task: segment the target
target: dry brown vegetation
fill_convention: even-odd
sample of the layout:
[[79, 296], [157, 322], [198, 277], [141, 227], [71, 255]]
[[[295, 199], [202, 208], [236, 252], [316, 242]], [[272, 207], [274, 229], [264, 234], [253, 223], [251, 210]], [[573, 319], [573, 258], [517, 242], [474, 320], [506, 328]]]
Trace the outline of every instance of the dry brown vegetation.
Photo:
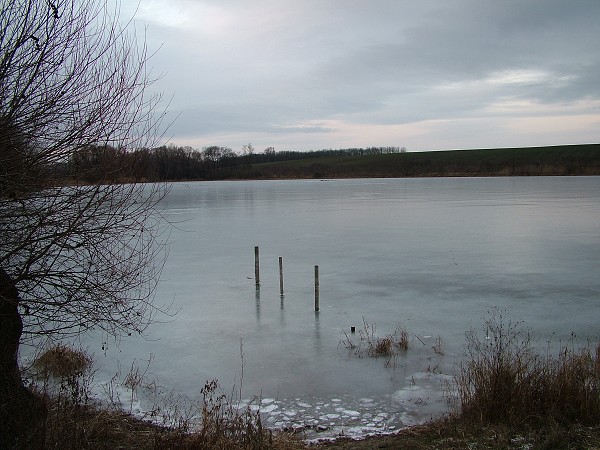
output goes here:
[[60, 344], [50, 348], [43, 353], [40, 357], [36, 359], [33, 366], [43, 377], [51, 376], [58, 378], [70, 377], [82, 375], [84, 371], [92, 366], [92, 358], [84, 351], [75, 349], [66, 345]]
[[553, 352], [550, 348], [542, 356], [534, 350], [530, 334], [521, 323], [516, 323], [506, 319], [504, 313], [496, 311], [485, 322], [485, 336], [481, 336], [473, 330], [467, 333], [467, 356], [460, 366], [456, 380], [461, 417], [481, 423], [503, 423], [511, 425], [546, 423], [551, 420], [560, 423], [575, 423], [585, 425], [600, 425], [600, 345], [587, 345], [578, 349], [574, 339]]
[[410, 344], [408, 331], [399, 323], [394, 331], [381, 337], [376, 335], [376, 324], [367, 322], [364, 317], [362, 328], [358, 330], [358, 338], [348, 335], [344, 330], [344, 337], [340, 343], [355, 355], [361, 357], [365, 356], [374, 357], [383, 357], [387, 358], [386, 366], [395, 364], [395, 358], [408, 350]]

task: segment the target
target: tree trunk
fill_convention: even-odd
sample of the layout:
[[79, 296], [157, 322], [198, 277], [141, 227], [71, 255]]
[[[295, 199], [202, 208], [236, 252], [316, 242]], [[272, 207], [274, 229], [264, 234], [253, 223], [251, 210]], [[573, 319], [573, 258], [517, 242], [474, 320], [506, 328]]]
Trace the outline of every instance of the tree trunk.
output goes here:
[[15, 285], [4, 269], [0, 268], [0, 449], [44, 449], [46, 409], [42, 401], [23, 386], [17, 360], [19, 344], [22, 331], [22, 321], [18, 310], [19, 300], [18, 291]]

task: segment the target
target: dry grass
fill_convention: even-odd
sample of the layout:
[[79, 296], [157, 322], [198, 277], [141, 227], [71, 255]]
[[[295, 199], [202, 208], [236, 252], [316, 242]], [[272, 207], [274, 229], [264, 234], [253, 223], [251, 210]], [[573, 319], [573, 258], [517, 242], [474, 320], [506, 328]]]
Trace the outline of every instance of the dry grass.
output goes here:
[[576, 348], [574, 342], [562, 346], [556, 354], [547, 350], [546, 355], [540, 355], [534, 351], [529, 334], [522, 324], [509, 321], [502, 312], [494, 311], [485, 322], [485, 334], [483, 338], [473, 330], [467, 333], [467, 358], [460, 366], [459, 374], [456, 378], [458, 397], [462, 417], [482, 423], [503, 423], [514, 425], [553, 421], [560, 423], [577, 423], [585, 425], [600, 425], [600, 345]]
[[[285, 448], [295, 448], [290, 445], [295, 441], [290, 436], [278, 435], [274, 436], [271, 431], [263, 427], [261, 416], [258, 410], [254, 410], [249, 406], [240, 408], [228, 397], [221, 391], [216, 380], [206, 382], [201, 391], [203, 397], [201, 411], [201, 421], [197, 428], [189, 433], [169, 435], [160, 445], [172, 445], [174, 438], [177, 444], [176, 448], [191, 449], [201, 448], [220, 449], [238, 449], [251, 450]], [[291, 446], [282, 447], [284, 443]]]
[[445, 352], [443, 348], [443, 345], [441, 336], [439, 336], [435, 339], [434, 343], [431, 347], [434, 352], [440, 356], [444, 356]]
[[56, 378], [75, 377], [82, 375], [85, 371], [91, 367], [92, 363], [92, 359], [84, 350], [77, 350], [71, 347], [61, 344], [59, 344], [48, 349], [39, 357], [34, 362], [33, 367], [44, 377], [52, 376]]
[[409, 347], [409, 335], [406, 329], [399, 323], [393, 333], [380, 337], [376, 336], [376, 325], [373, 323], [368, 323], [364, 317], [362, 329], [358, 330], [358, 339], [354, 339], [344, 331], [344, 338], [341, 342], [347, 349], [353, 352], [356, 356], [383, 357], [387, 358], [386, 366], [395, 362], [395, 358], [403, 352], [407, 351]]
[[147, 422], [137, 420], [126, 414], [121, 412], [110, 411], [89, 405], [78, 405], [65, 402], [65, 398], [59, 398], [53, 397], [47, 402], [49, 407], [46, 430], [46, 446], [47, 450], [56, 449], [72, 450], [81, 449], [150, 449], [157, 448], [155, 444], [166, 431]]

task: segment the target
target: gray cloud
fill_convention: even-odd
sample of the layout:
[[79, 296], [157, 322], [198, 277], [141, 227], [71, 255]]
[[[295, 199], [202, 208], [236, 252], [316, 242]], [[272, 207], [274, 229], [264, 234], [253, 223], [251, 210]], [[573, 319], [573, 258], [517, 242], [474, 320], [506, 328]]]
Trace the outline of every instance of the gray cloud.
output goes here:
[[[167, 73], [155, 87], [175, 96], [170, 107], [181, 116], [171, 131], [176, 141], [200, 147], [205, 139], [223, 136], [233, 141], [218, 144], [233, 146], [254, 136], [268, 146], [269, 135], [277, 136], [277, 142], [290, 148], [301, 148], [310, 133], [327, 147], [335, 147], [351, 138], [343, 132], [359, 124], [366, 138], [386, 128], [397, 144], [410, 139], [414, 149], [427, 148], [443, 139], [434, 128], [419, 125], [433, 121], [460, 121], [462, 130], [469, 130], [468, 120], [486, 118], [489, 129], [497, 116], [506, 121], [548, 115], [548, 127], [557, 143], [578, 142], [580, 137], [600, 139], [600, 132], [590, 129], [590, 115], [600, 119], [600, 55], [596, 49], [600, 34], [596, 21], [600, 14], [600, 3], [595, 0], [507, 0], [500, 2], [489, 0], [376, 1], [258, 0], [254, 2], [194, 0], [141, 0], [138, 20], [148, 26], [149, 43], [165, 42], [153, 63], [159, 71]], [[477, 143], [497, 135], [495, 146], [502, 146], [502, 124], [498, 122], [499, 131], [482, 133], [474, 121], [467, 145], [462, 138], [459, 145], [481, 146]], [[565, 115], [589, 118], [557, 135], [554, 118]], [[546, 144], [543, 121], [522, 136], [522, 142]]]

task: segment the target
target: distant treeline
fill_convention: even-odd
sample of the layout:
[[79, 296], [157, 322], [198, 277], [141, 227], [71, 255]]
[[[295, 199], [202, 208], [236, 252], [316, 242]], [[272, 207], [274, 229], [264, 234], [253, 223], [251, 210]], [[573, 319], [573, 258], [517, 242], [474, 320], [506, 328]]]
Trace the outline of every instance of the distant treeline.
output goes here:
[[94, 147], [78, 151], [65, 169], [69, 177], [79, 182], [118, 181], [154, 181], [242, 179], [395, 177], [454, 176], [512, 176], [535, 175], [600, 175], [600, 144], [560, 146], [420, 152], [408, 153], [402, 147], [377, 147], [311, 151], [307, 152], [286, 151], [278, 152], [269, 147], [259, 154], [250, 146], [245, 146], [241, 155], [226, 147], [213, 146], [198, 150], [188, 147], [168, 146], [130, 151], [108, 147]]
[[405, 152], [405, 148], [395, 147], [381, 147], [355, 148], [332, 150], [328, 149], [304, 152], [290, 151], [277, 151], [270, 146], [261, 153], [255, 153], [251, 145], [244, 146], [242, 155], [235, 153], [230, 147], [210, 146], [199, 150], [188, 147], [170, 145], [151, 149], [141, 149], [133, 151], [106, 146], [95, 146], [78, 151], [65, 169], [71, 178], [84, 182], [113, 181], [146, 181], [209, 180], [233, 178], [247, 178], [252, 168], [261, 164], [335, 157], [379, 155]]

